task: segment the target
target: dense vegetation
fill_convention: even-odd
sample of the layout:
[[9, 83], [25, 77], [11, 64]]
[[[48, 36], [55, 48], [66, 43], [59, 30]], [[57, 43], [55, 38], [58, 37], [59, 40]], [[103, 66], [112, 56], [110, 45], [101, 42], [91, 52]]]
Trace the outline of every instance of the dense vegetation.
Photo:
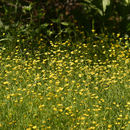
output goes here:
[[130, 104], [129, 69], [130, 40], [129, 36], [130, 32], [130, 16], [129, 12], [130, 4], [129, 0], [55, 0], [49, 0], [45, 1], [39, 0], [18, 0], [14, 1], [10, 0], [1, 0], [0, 3], [0, 116], [0, 130], [34, 130], [32, 129], [41, 130], [95, 130], [130, 130], [129, 112], [130, 108]]
[[50, 0], [46, 1], [38, 0], [37, 1], [31, 0], [21, 0], [23, 1], [18, 0], [14, 1], [10, 0], [0, 0], [0, 32], [6, 33], [5, 37], [0, 37], [1, 40], [5, 40], [8, 42], [13, 41], [11, 46], [16, 46], [16, 37], [22, 35], [25, 40], [26, 40], [26, 44], [32, 43], [34, 47], [35, 47], [39, 39], [41, 32], [43, 35], [43, 39], [44, 43], [49, 44], [50, 40], [53, 41], [62, 40], [70, 40], [74, 41], [81, 40], [85, 40], [82, 34], [85, 33], [85, 36], [88, 36], [92, 29], [96, 30], [96, 33], [121, 33], [121, 36], [128, 35], [130, 34], [130, 15], [129, 11], [130, 7], [129, 0], [120, 0], [122, 1], [116, 0]]

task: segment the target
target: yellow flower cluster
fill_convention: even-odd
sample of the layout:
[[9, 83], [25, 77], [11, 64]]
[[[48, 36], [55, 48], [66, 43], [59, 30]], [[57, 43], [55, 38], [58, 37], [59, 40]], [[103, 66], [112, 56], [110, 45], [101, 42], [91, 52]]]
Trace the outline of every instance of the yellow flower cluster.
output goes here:
[[[73, 44], [68, 41], [61, 43], [53, 43], [51, 40], [51, 49], [43, 54], [39, 51], [34, 52], [34, 58], [31, 54], [27, 49], [22, 50], [25, 52], [26, 58], [24, 58], [20, 55], [20, 50], [19, 46], [16, 47], [16, 51], [7, 56], [4, 53], [5, 49], [0, 51], [0, 114], [0, 129], [6, 130], [7, 129], [19, 129], [34, 130], [32, 129], [41, 130], [56, 129], [89, 130], [106, 129], [110, 130], [115, 129], [125, 129], [129, 127], [129, 112], [130, 108], [129, 93], [129, 50], [120, 46], [116, 40], [116, 44], [112, 44], [109, 50], [105, 50], [104, 40], [100, 40], [100, 45], [95, 41], [94, 45], [82, 43], [77, 44], [75, 43]], [[103, 61], [96, 51], [97, 47], [101, 46], [103, 54], [108, 54]], [[89, 49], [91, 52], [93, 48], [93, 55], [89, 55]], [[118, 39], [120, 36], [118, 33], [117, 35]], [[92, 30], [93, 34], [96, 31]], [[43, 58], [40, 57], [44, 54]]]

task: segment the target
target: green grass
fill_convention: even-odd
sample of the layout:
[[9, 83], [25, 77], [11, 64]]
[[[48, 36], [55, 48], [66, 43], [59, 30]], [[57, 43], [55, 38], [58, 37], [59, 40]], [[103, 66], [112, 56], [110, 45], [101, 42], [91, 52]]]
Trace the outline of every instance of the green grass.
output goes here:
[[[109, 50], [104, 50], [107, 55], [104, 60], [98, 60], [98, 53], [96, 56], [96, 46], [88, 46], [82, 43], [70, 45], [69, 41], [62, 43], [58, 44], [58, 43], [53, 44], [50, 50], [43, 55], [40, 51], [37, 51], [33, 54], [36, 56], [32, 56], [30, 52], [25, 49], [23, 52], [24, 56], [20, 55], [21, 51], [18, 45], [10, 55], [6, 54], [7, 49], [1, 47], [0, 54], [0, 130], [34, 130], [32, 129], [41, 130], [49, 130], [47, 129], [56, 130], [122, 130], [129, 129], [130, 125], [129, 117], [130, 103], [130, 88], [128, 83], [129, 81], [129, 50], [124, 48], [125, 49], [120, 49], [121, 47], [117, 43], [112, 45]], [[95, 50], [94, 55], [90, 51]], [[104, 48], [101, 42], [101, 47]]]

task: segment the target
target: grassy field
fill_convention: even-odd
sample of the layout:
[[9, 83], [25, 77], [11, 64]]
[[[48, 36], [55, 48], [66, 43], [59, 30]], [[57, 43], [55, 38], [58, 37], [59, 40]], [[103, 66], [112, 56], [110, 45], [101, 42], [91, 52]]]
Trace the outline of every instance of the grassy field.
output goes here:
[[[130, 88], [128, 83], [129, 81], [129, 49], [126, 47], [122, 48], [118, 43], [112, 45], [109, 50], [102, 50], [103, 54], [109, 54], [102, 61], [101, 56], [98, 61], [98, 52], [94, 54], [93, 58], [90, 57], [92, 50], [96, 50], [98, 45], [96, 43], [90, 47], [86, 43], [72, 44], [67, 41], [63, 43], [51, 43], [50, 51], [46, 51], [43, 55], [40, 51], [35, 51], [34, 56], [24, 48], [21, 55], [21, 50], [19, 46], [16, 46], [15, 50], [9, 55], [6, 54], [7, 48], [1, 47], [0, 52], [0, 130], [50, 130], [48, 129], [55, 130], [130, 130], [129, 112], [130, 108]], [[101, 43], [101, 49], [106, 48]]]

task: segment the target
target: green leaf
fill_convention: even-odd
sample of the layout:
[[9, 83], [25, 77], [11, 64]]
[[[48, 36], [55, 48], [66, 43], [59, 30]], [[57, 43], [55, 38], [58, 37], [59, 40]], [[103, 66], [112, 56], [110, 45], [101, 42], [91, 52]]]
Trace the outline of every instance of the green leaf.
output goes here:
[[101, 9], [97, 8], [96, 9], [101, 16], [103, 16], [103, 13]]
[[49, 25], [48, 23], [44, 23], [43, 26], [46, 27]]
[[53, 31], [49, 30], [47, 30], [47, 33], [50, 37], [53, 33]]
[[1, 20], [0, 18], [0, 27], [1, 29], [4, 25], [2, 21]]
[[102, 0], [103, 10], [104, 13], [106, 11], [106, 7], [110, 5], [110, 0]]
[[54, 23], [59, 23], [60, 21], [60, 19], [52, 19], [50, 20]]
[[102, 17], [103, 15], [103, 11], [95, 6], [96, 5], [91, 4], [90, 6], [92, 10], [93, 9], [96, 10]]
[[70, 24], [67, 22], [61, 22], [62, 25], [67, 26]]
[[126, 0], [124, 1], [128, 4], [130, 4], [130, 0]]
[[5, 25], [5, 31], [9, 30], [9, 26], [7, 25]]
[[0, 39], [0, 42], [5, 41], [11, 41], [11, 39], [7, 38], [3, 38], [5, 39]]
[[30, 6], [23, 6], [22, 9], [23, 12], [26, 13], [26, 11], [31, 11], [32, 7], [32, 4], [28, 5]]
[[50, 25], [47, 23], [43, 23], [45, 24], [41, 24], [40, 27], [43, 27], [41, 28], [45, 29]]

